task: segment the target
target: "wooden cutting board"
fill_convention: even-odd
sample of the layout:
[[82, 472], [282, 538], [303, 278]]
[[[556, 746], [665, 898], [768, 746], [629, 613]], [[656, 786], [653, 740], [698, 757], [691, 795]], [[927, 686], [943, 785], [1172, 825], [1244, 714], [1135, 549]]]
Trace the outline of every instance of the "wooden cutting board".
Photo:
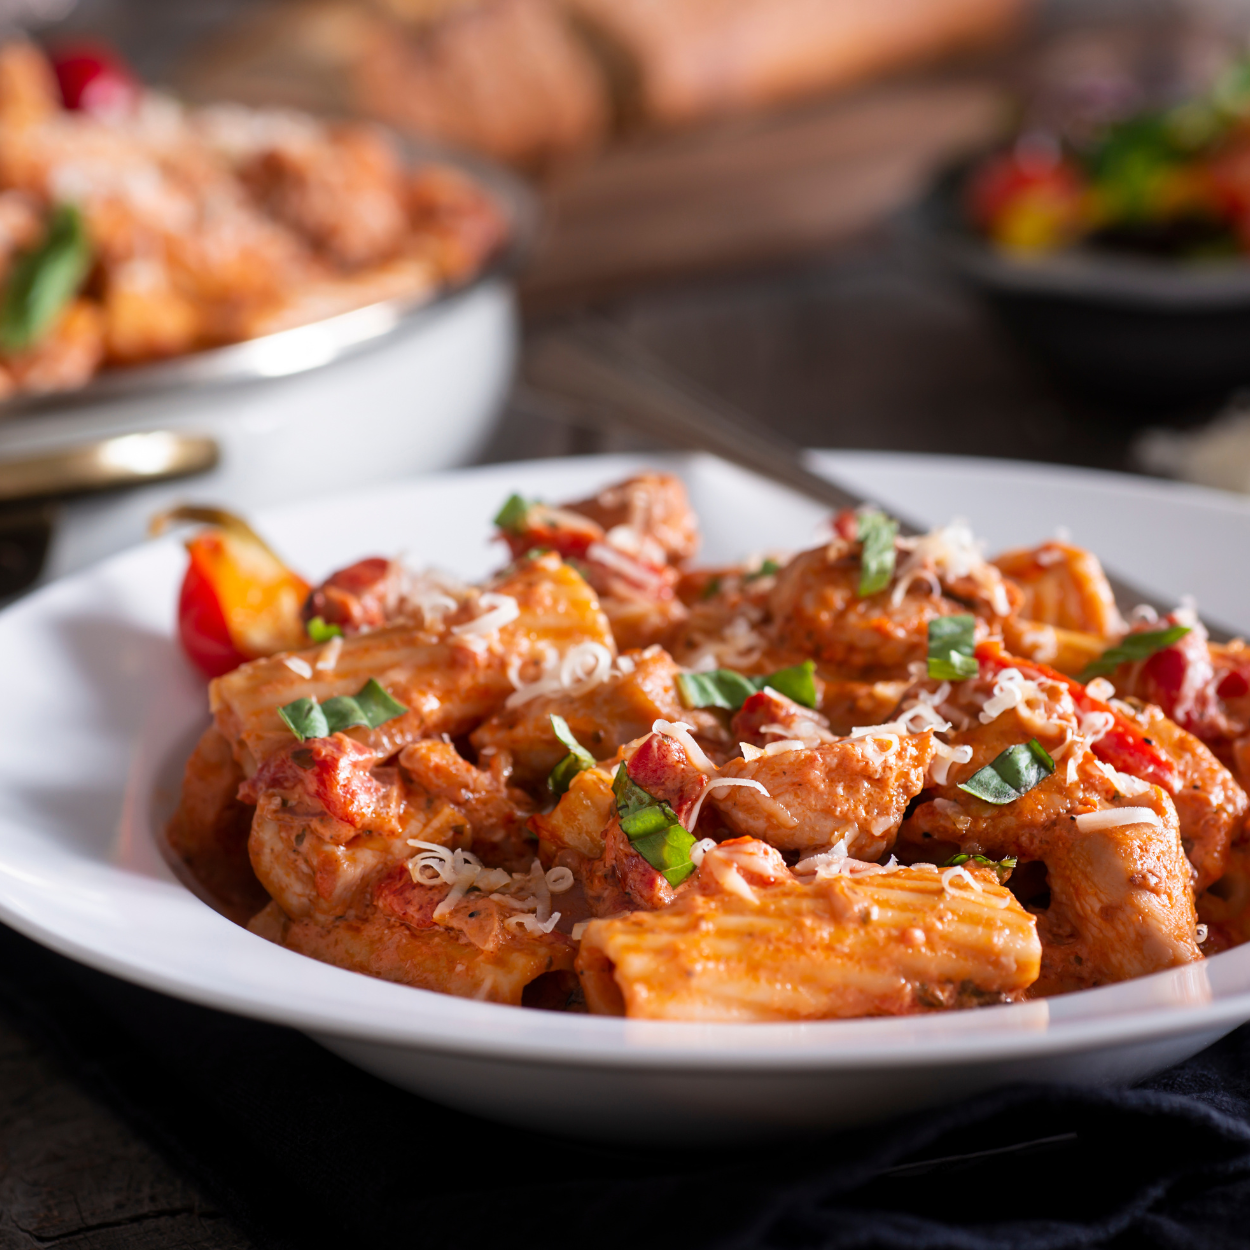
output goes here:
[[893, 81], [774, 114], [743, 118], [678, 134], [627, 141], [585, 163], [557, 174], [543, 189], [549, 216], [544, 236], [522, 286], [527, 312], [546, 315], [616, 295], [646, 284], [794, 258], [823, 249], [869, 227], [917, 197], [941, 167], [988, 145], [1006, 126], [1009, 105], [1003, 89], [990, 77], [977, 73], [950, 74]]

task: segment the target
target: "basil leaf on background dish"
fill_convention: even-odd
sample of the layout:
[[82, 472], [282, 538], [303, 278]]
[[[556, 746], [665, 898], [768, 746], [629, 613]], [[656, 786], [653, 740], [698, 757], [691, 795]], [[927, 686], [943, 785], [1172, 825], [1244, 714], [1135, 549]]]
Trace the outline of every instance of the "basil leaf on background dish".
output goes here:
[[696, 870], [689, 854], [695, 843], [694, 836], [682, 826], [670, 806], [652, 796], [629, 777], [626, 763], [621, 763], [614, 778], [613, 788], [620, 825], [634, 849], [675, 888]]
[[355, 726], [363, 726], [373, 729], [405, 713], [408, 709], [391, 697], [375, 679], [370, 678], [355, 696], [337, 696], [320, 705], [315, 698], [307, 697], [296, 700], [278, 709], [280, 717], [300, 741], [328, 736]]
[[1107, 650], [1098, 658], [1090, 662], [1080, 674], [1079, 681], [1086, 682], [1097, 676], [1107, 676], [1114, 672], [1121, 664], [1139, 662], [1172, 645], [1190, 632], [1190, 626], [1174, 625], [1161, 630], [1147, 631], [1127, 635], [1118, 643]]
[[1013, 856], [1008, 856], [999, 861], [995, 861], [981, 854], [960, 853], [953, 856], [942, 866], [943, 868], [961, 866], [970, 861], [978, 865], [993, 869], [998, 877], [1000, 884], [1006, 883], [1017, 864], [1017, 858]]
[[16, 258], [0, 300], [0, 347], [9, 352], [20, 351], [34, 344], [51, 328], [62, 311], [78, 292], [91, 267], [92, 253], [80, 212], [70, 204], [54, 208], [42, 243]]
[[306, 631], [310, 640], [316, 643], [324, 643], [335, 637], [342, 637], [343, 633], [341, 627], [336, 624], [329, 624], [320, 616], [315, 616], [306, 623]]
[[964, 680], [979, 675], [979, 664], [973, 654], [975, 646], [975, 618], [970, 613], [938, 617], [928, 623], [928, 676], [934, 680], [947, 681]]
[[995, 805], [1005, 805], [1018, 799], [1054, 772], [1055, 762], [1035, 738], [1026, 743], [1015, 745], [1006, 749], [988, 765], [979, 770], [957, 788]]
[[894, 572], [896, 555], [895, 540], [899, 524], [878, 510], [868, 510], [858, 514], [858, 538], [862, 545], [860, 578], [857, 593], [859, 597], [867, 597], [880, 591], [890, 584]]
[[764, 577], [775, 575], [782, 568], [777, 561], [771, 558], [766, 558], [756, 569], [743, 575], [742, 580], [748, 583]]
[[689, 708], [717, 707], [732, 711], [737, 711], [748, 698], [768, 687], [806, 707], [815, 708], [817, 701], [814, 673], [814, 661], [809, 660], [761, 677], [749, 677], [729, 668], [702, 673], [680, 673], [677, 678], [678, 691], [684, 705]]
[[563, 795], [568, 789], [574, 777], [580, 772], [594, 767], [597, 762], [592, 754], [582, 746], [570, 729], [565, 719], [557, 714], [551, 714], [550, 720], [553, 731], [560, 742], [568, 748], [568, 752], [552, 770], [548, 777], [548, 786], [557, 798]]

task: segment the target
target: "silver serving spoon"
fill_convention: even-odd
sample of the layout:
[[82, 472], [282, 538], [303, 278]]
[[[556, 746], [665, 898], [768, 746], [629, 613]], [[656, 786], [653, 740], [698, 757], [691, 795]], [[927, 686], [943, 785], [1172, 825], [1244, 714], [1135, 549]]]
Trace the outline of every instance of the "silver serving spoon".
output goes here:
[[[656, 360], [618, 330], [600, 321], [538, 336], [527, 347], [522, 371], [524, 380], [518, 397], [522, 405], [540, 409], [576, 424], [629, 428], [681, 449], [708, 452], [805, 495], [834, 510], [860, 507], [868, 501], [806, 467], [804, 451], [773, 430], [764, 431], [751, 419]], [[1108, 570], [1107, 578], [1123, 612], [1144, 604], [1164, 615], [1174, 608]], [[1212, 641], [1227, 642], [1234, 632], [1204, 618]], [[894, 513], [903, 534], [919, 534], [927, 528]]]

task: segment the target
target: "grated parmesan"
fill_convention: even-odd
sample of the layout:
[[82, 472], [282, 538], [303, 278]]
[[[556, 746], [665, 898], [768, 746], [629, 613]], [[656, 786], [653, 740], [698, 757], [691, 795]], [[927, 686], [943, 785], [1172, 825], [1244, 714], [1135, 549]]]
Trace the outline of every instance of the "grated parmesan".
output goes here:
[[320, 672], [332, 672], [336, 667], [343, 645], [343, 637], [335, 636], [328, 641], [322, 648], [314, 665], [315, 669]]
[[708, 783], [696, 801], [688, 817], [687, 830], [692, 831], [696, 828], [698, 819], [703, 803], [710, 793], [717, 789], [724, 789], [738, 787], [754, 788], [760, 792], [767, 798], [771, 798], [769, 792], [761, 782], [752, 779], [740, 778], [716, 778]]
[[1162, 820], [1153, 809], [1145, 807], [1122, 807], [1078, 814], [1075, 818], [1077, 829], [1084, 833], [1091, 833], [1133, 824], [1149, 824], [1156, 828], [1162, 828]]
[[706, 774], [713, 774], [718, 771], [716, 766], [697, 744], [691, 735], [692, 726], [685, 722], [672, 722], [662, 719], [656, 719], [652, 726], [652, 732], [661, 734], [677, 742], [682, 746], [691, 762], [698, 770]]
[[313, 671], [309, 664], [303, 659], [297, 656], [286, 656], [282, 661], [285, 666], [300, 677], [307, 679], [312, 677]]
[[1000, 909], [1006, 907], [1010, 902], [1011, 898], [1010, 894], [1005, 893], [1001, 895], [986, 895], [981, 884], [963, 865], [946, 868], [941, 874], [941, 883], [944, 893], [954, 895], [958, 892], [953, 889], [952, 882], [957, 879], [962, 879], [978, 894], [983, 896], [983, 901], [992, 906]]
[[514, 597], [490, 592], [480, 595], [478, 603], [485, 610], [476, 618], [452, 627], [452, 634], [460, 637], [485, 635], [496, 632], [502, 627], [516, 620], [520, 614], [519, 605]]

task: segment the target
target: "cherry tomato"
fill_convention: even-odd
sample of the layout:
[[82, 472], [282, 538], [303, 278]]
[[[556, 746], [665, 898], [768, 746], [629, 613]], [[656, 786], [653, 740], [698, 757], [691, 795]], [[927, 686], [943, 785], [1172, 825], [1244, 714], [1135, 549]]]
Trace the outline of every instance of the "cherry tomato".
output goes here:
[[138, 82], [120, 58], [106, 45], [95, 43], [69, 44], [53, 52], [51, 59], [66, 109], [98, 113], [115, 113], [129, 111], [137, 101], [140, 91]]
[[198, 668], [211, 678], [230, 671], [245, 661], [309, 645], [301, 611], [311, 589], [306, 581], [290, 570], [242, 519], [216, 509], [179, 508], [156, 519], [152, 526], [156, 532], [172, 521], [198, 521], [211, 523], [186, 543], [190, 561], [181, 589], [178, 608], [178, 633], [185, 653]]

